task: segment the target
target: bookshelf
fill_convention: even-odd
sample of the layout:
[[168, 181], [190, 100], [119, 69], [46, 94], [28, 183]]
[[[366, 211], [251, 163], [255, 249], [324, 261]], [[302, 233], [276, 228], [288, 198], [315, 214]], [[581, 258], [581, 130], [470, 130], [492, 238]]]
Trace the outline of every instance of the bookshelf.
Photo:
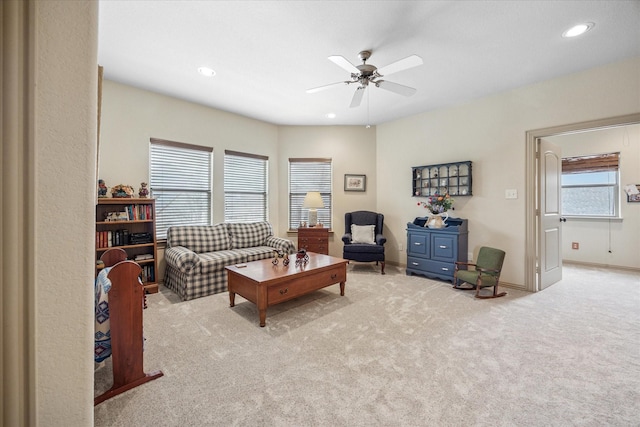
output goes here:
[[141, 198], [99, 198], [96, 208], [96, 276], [102, 267], [99, 262], [101, 256], [108, 248], [123, 248], [127, 253], [128, 259], [136, 262], [141, 268], [141, 277], [146, 293], [154, 293], [158, 291], [157, 276], [157, 249], [155, 199]]

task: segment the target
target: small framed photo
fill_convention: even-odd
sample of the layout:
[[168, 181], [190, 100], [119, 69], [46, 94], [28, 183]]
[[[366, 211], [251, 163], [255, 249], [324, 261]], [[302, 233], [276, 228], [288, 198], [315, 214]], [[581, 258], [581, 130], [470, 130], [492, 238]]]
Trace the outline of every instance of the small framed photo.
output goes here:
[[364, 192], [366, 189], [366, 175], [346, 174], [344, 176], [344, 191], [357, 191]]
[[624, 189], [627, 194], [627, 202], [633, 203], [632, 202], [636, 203], [640, 202], [640, 184], [636, 184], [636, 185], [631, 184], [625, 186]]

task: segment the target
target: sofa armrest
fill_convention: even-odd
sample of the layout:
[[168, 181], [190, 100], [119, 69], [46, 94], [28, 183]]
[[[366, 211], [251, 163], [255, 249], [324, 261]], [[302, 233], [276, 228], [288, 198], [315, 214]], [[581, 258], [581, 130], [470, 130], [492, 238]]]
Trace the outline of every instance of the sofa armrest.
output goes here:
[[289, 254], [296, 252], [295, 244], [290, 240], [283, 238], [278, 237], [271, 235], [265, 240], [264, 245], [272, 247], [282, 252]]
[[352, 239], [352, 237], [351, 233], [345, 233], [342, 237], [342, 242], [343, 240], [344, 244], [350, 244]]
[[197, 254], [186, 247], [180, 246], [174, 246], [165, 250], [165, 259], [167, 264], [177, 269], [181, 272], [187, 274], [198, 264], [199, 258]]

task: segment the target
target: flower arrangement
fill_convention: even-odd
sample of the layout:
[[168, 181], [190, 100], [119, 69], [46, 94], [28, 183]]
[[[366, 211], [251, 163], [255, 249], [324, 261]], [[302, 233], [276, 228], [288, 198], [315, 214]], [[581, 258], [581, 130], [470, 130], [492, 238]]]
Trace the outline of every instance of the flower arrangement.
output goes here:
[[134, 196], [134, 191], [133, 187], [126, 185], [120, 184], [111, 188], [111, 191], [112, 197], [123, 198], [130, 198]]
[[439, 214], [447, 211], [453, 209], [453, 205], [454, 199], [452, 199], [448, 193], [444, 195], [436, 195], [428, 197], [426, 202], [417, 202], [418, 206], [422, 206], [427, 209], [433, 214]]

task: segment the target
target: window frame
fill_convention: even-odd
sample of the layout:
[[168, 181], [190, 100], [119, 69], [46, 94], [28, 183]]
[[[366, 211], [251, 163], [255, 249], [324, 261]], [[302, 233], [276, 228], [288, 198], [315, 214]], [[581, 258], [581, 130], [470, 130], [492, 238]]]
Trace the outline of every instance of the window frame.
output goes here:
[[[614, 153], [597, 154], [567, 157], [562, 157], [562, 177], [569, 175], [583, 175], [602, 172], [611, 173], [615, 178], [615, 182], [611, 183], [604, 183], [564, 184], [564, 179], [561, 180], [561, 201], [563, 208], [562, 216], [566, 218], [575, 219], [600, 219], [604, 220], [621, 219], [621, 204], [620, 200], [621, 196], [620, 175], [620, 152], [612, 152]], [[564, 212], [564, 201], [565, 189], [576, 189], [578, 188], [611, 188], [613, 195], [611, 200], [613, 213], [610, 215], [599, 215], [594, 213], [582, 214], [568, 214]]]
[[[318, 222], [321, 222], [325, 228], [333, 229], [333, 164], [331, 158], [288, 158], [288, 227], [290, 232], [296, 232], [299, 227], [299, 223], [303, 221], [308, 221], [308, 212], [303, 214], [302, 211], [307, 209], [301, 207], [307, 192], [312, 191], [319, 191], [322, 197], [325, 207], [318, 210]], [[293, 187], [302, 185], [297, 180], [292, 182], [292, 164], [300, 165], [307, 164], [313, 164], [317, 167], [321, 167], [324, 163], [329, 170], [325, 172], [328, 177], [328, 182], [324, 182], [312, 183], [307, 186], [303, 183], [304, 191], [294, 191]], [[299, 209], [300, 213], [296, 214], [293, 209]], [[318, 188], [321, 184], [326, 188]], [[293, 203], [294, 200], [299, 201], [299, 203]]]
[[[269, 172], [269, 157], [261, 155], [246, 153], [230, 150], [225, 150], [223, 187], [224, 189], [224, 222], [248, 222], [269, 221], [269, 182], [268, 178]], [[228, 170], [228, 166], [227, 160], [232, 158], [241, 159], [245, 161], [260, 161], [263, 169], [262, 180], [260, 180], [263, 187], [263, 191], [241, 191], [228, 189], [227, 184], [227, 179], [233, 174]], [[259, 219], [254, 215], [251, 217], [241, 218], [228, 216], [228, 207], [232, 202], [230, 195], [261, 195], [263, 203], [260, 210], [263, 213]], [[240, 208], [250, 212], [254, 212], [258, 209], [254, 206], [244, 205], [240, 204]], [[234, 173], [235, 179], [242, 179], [242, 177], [238, 176]], [[252, 170], [251, 173], [259, 172], [257, 170]]]
[[[152, 195], [156, 200], [156, 236], [158, 241], [166, 241], [166, 233], [169, 227], [176, 225], [211, 225], [213, 216], [213, 147], [209, 147], [155, 138], [150, 138], [149, 149], [149, 185]], [[206, 190], [195, 188], [179, 187], [164, 187], [154, 184], [153, 169], [153, 146], [162, 147], [166, 147], [183, 150], [183, 153], [197, 152], [199, 156], [194, 156], [194, 159], [201, 156], [203, 152], [207, 154], [207, 165]], [[204, 197], [207, 201], [202, 205], [206, 207], [206, 211], [200, 212], [201, 218], [205, 218], [205, 221], [200, 220], [195, 222], [185, 222], [185, 218], [181, 217], [179, 224], [174, 221], [163, 221], [163, 212], [165, 208], [163, 204], [162, 196], [158, 196], [163, 193], [172, 193], [184, 195], [189, 194], [197, 194]], [[201, 186], [205, 179], [200, 179]], [[162, 226], [163, 222], [169, 223], [165, 226]]]

